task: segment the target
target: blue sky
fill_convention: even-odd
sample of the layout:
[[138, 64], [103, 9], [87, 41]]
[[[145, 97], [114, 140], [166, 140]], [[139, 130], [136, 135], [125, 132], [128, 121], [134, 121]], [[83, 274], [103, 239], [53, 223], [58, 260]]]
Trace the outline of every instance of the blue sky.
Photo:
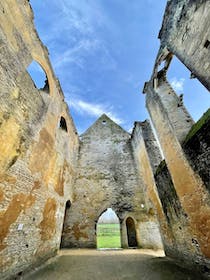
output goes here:
[[[145, 107], [145, 96], [141, 93], [145, 81], [149, 80], [159, 46], [158, 34], [161, 24], [166, 2], [165, 0], [156, 1], [152, 0], [48, 0], [39, 1], [30, 0], [35, 16], [35, 24], [41, 39], [48, 48], [52, 65], [56, 75], [59, 79], [72, 116], [79, 133], [84, 132], [101, 114], [105, 113], [124, 128], [130, 131], [135, 120], [142, 121], [149, 117]], [[184, 92], [184, 102], [195, 121], [206, 111], [210, 104], [210, 95], [198, 81], [189, 79], [190, 72], [175, 58], [167, 77], [179, 94]]]

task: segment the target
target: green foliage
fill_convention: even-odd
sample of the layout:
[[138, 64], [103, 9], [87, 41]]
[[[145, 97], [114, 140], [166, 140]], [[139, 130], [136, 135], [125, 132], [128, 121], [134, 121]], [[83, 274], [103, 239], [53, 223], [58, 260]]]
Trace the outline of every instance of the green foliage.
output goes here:
[[162, 170], [166, 167], [166, 163], [165, 160], [162, 160], [156, 170], [155, 175], [159, 175], [157, 174], [161, 173]]
[[199, 131], [202, 127], [204, 125], [210, 120], [210, 109], [208, 109], [207, 112], [205, 112], [201, 118], [193, 125], [185, 139], [183, 144], [185, 144]]
[[120, 228], [119, 225], [119, 224], [98, 224], [97, 227], [97, 248], [121, 248]]

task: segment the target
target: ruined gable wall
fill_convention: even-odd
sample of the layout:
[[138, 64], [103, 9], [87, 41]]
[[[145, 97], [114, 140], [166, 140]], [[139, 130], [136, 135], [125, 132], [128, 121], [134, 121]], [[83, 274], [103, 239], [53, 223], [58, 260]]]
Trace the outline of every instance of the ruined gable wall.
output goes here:
[[[139, 246], [143, 246], [143, 236], [141, 236], [141, 230], [139, 226], [140, 223], [149, 220], [146, 209], [141, 207], [141, 204], [145, 205], [144, 193], [142, 182], [139, 178], [135, 163], [130, 139], [130, 135], [104, 115], [80, 137], [80, 149], [78, 165], [78, 176], [76, 180], [74, 198], [66, 220], [64, 231], [62, 247], [96, 247], [96, 235], [95, 228], [98, 218], [107, 208], [111, 208], [115, 211], [119, 218], [121, 223], [121, 227], [125, 226], [125, 222], [126, 217], [130, 216], [134, 218], [137, 224], [137, 235]], [[121, 228], [122, 232], [122, 245], [127, 247], [126, 232], [125, 228]]]
[[[20, 272], [41, 262], [55, 253], [60, 245], [60, 238], [66, 200], [72, 197], [72, 187], [74, 180], [78, 146], [78, 139], [73, 122], [69, 114], [67, 106], [64, 102], [62, 91], [54, 75], [48, 56], [47, 50], [40, 41], [33, 24], [33, 14], [28, 1], [19, 1], [9, 0], [0, 2], [0, 131], [0, 175], [0, 278], [3, 279]], [[36, 88], [25, 68], [35, 59], [43, 68], [47, 75], [50, 89], [49, 94]], [[68, 132], [58, 127], [62, 115], [66, 120]]]

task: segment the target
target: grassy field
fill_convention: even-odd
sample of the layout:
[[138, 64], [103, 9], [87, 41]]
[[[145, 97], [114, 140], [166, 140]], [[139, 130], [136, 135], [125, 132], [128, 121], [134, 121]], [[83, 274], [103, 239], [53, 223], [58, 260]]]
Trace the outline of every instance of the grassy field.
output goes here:
[[97, 227], [97, 248], [121, 248], [120, 229], [119, 224], [98, 224]]

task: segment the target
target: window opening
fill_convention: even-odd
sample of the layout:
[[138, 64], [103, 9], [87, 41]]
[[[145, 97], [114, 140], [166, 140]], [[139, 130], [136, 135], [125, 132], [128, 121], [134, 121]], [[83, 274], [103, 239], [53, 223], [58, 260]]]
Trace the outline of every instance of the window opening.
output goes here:
[[61, 116], [60, 120], [60, 124], [59, 127], [63, 130], [67, 132], [68, 131], [66, 122], [65, 118]]
[[27, 71], [29, 74], [36, 88], [43, 91], [47, 93], [49, 93], [49, 84], [47, 76], [44, 70], [38, 62], [34, 61], [32, 61], [32, 63], [27, 67]]
[[204, 45], [205, 48], [208, 48], [210, 45], [210, 41], [208, 40], [207, 39]]

